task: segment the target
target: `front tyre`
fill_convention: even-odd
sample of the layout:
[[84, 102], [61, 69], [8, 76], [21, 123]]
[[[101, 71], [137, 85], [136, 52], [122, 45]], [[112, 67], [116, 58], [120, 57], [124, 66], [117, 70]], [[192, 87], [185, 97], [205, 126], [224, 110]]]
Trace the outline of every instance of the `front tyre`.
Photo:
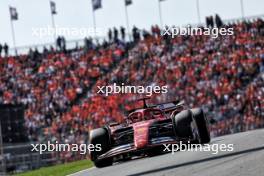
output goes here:
[[193, 115], [193, 119], [195, 120], [197, 126], [198, 134], [199, 132], [200, 142], [202, 144], [209, 143], [210, 141], [210, 135], [208, 127], [208, 121], [202, 109], [200, 108], [194, 108], [196, 109], [191, 109], [191, 111]]
[[174, 130], [176, 136], [184, 138], [189, 137], [193, 136], [192, 135], [191, 125], [190, 125], [192, 121], [192, 112], [189, 110], [184, 110], [177, 114], [176, 115], [176, 116], [172, 118]]
[[101, 146], [101, 151], [91, 151], [90, 153], [91, 159], [94, 163], [95, 166], [99, 168], [109, 166], [113, 164], [113, 158], [100, 159], [99, 161], [98, 157], [101, 155], [105, 153], [110, 150], [110, 142], [109, 135], [107, 129], [103, 128], [97, 128], [99, 129], [91, 130], [89, 138], [90, 144], [93, 144], [94, 146], [100, 144]]

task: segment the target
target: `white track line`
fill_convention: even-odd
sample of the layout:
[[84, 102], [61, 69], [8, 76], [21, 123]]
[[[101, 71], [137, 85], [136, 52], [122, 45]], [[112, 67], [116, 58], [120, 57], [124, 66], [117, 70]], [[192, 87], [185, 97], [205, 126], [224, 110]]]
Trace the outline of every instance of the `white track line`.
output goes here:
[[80, 171], [77, 172], [72, 174], [66, 176], [75, 176], [76, 174], [80, 174], [80, 173], [89, 171], [95, 169], [95, 167], [94, 167]]

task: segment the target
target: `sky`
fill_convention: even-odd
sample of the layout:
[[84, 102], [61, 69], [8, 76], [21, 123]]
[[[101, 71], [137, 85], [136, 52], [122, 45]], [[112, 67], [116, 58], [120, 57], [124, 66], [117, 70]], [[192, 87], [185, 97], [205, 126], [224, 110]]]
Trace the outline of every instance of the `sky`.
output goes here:
[[[52, 25], [49, 0], [0, 0], [0, 44], [6, 42], [12, 48], [13, 46], [9, 10], [9, 6], [16, 7], [19, 15], [19, 20], [13, 22], [16, 41], [16, 46], [27, 46], [54, 42], [54, 36], [36, 37], [34, 34], [33, 29], [44, 28]], [[93, 29], [93, 20], [91, 0], [53, 0], [56, 4], [58, 14], [54, 16], [54, 19], [56, 26], [66, 28], [80, 28]], [[196, 0], [166, 0], [161, 3], [162, 20], [164, 24], [180, 26], [188, 24], [196, 24], [198, 21], [196, 6]], [[158, 0], [133, 0], [133, 4], [127, 8], [128, 12], [129, 22], [130, 27], [135, 25], [140, 28], [144, 28], [149, 29], [152, 24], [160, 24]], [[103, 8], [95, 11], [96, 26], [101, 29], [106, 31], [108, 28], [126, 26], [125, 10], [124, 5], [124, 0], [102, 0], [102, 4]], [[212, 15], [217, 13], [224, 19], [241, 18], [241, 11], [240, 0], [199, 0], [199, 4], [201, 17], [201, 21], [205, 23], [205, 16]], [[243, 0], [245, 16], [264, 15], [264, 0]], [[81, 39], [81, 37], [75, 35], [66, 36], [66, 40], [72, 40]]]

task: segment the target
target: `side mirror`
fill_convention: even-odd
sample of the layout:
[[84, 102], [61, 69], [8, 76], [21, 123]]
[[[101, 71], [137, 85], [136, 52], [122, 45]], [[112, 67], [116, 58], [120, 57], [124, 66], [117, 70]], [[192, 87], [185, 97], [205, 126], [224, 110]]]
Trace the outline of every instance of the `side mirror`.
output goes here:
[[112, 123], [107, 124], [111, 127], [119, 125], [119, 123], [117, 122], [110, 122]]

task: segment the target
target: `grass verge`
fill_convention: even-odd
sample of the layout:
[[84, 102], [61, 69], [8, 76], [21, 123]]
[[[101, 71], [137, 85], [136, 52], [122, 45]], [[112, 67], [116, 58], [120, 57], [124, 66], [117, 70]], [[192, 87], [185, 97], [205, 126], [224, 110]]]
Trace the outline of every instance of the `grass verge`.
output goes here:
[[75, 173], [82, 170], [87, 169], [93, 166], [92, 162], [88, 160], [82, 160], [80, 161], [79, 161], [63, 164], [58, 165], [54, 166], [40, 168], [40, 169], [23, 173], [19, 174], [14, 175], [16, 176], [65, 176], [70, 174]]

